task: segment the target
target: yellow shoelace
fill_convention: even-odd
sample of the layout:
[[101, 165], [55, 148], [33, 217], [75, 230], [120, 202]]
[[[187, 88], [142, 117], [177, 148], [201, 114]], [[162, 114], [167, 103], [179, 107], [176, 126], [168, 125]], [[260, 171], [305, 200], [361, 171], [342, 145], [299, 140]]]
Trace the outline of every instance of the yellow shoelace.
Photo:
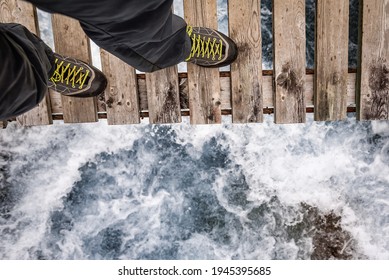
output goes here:
[[188, 25], [187, 28], [187, 33], [192, 40], [192, 46], [191, 51], [189, 57], [185, 60], [188, 61], [194, 57], [198, 58], [201, 56], [202, 58], [207, 57], [207, 59], [212, 58], [212, 60], [217, 60], [215, 59], [221, 60], [222, 58], [222, 41], [220, 38], [218, 44], [218, 40], [215, 38], [213, 38], [212, 42], [210, 37], [206, 38], [206, 36], [201, 37], [201, 35], [196, 35], [198, 34], [193, 33], [193, 29], [192, 27]]
[[82, 89], [89, 75], [90, 71], [88, 70], [87, 69], [85, 73], [81, 72], [85, 69], [82, 67], [73, 66], [73, 68], [70, 68], [71, 63], [67, 63], [67, 65], [63, 65], [66, 63], [62, 60], [59, 64], [58, 62], [58, 58], [56, 58], [55, 63], [56, 64], [56, 68], [51, 78], [49, 79], [55, 84], [60, 83], [73, 86], [71, 87], [76, 89], [76, 85], [79, 85], [79, 89]]

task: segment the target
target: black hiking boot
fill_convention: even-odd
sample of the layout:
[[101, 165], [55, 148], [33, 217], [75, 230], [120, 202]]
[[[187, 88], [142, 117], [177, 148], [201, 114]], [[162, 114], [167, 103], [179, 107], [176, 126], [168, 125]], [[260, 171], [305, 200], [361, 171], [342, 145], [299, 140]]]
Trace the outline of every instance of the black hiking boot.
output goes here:
[[186, 60], [186, 62], [190, 62], [203, 67], [211, 67], [213, 68], [226, 66], [230, 64], [237, 58], [238, 54], [238, 50], [236, 45], [230, 38], [223, 34], [213, 29], [202, 27], [195, 27], [187, 26], [187, 33], [192, 41], [192, 45], [191, 52], [189, 56]]
[[90, 97], [97, 96], [104, 92], [107, 85], [107, 79], [101, 71], [94, 67], [84, 62], [74, 58], [65, 57], [56, 53], [54, 54], [55, 60], [55, 66], [53, 74], [49, 80], [48, 87], [55, 91], [67, 96], [78, 97]]

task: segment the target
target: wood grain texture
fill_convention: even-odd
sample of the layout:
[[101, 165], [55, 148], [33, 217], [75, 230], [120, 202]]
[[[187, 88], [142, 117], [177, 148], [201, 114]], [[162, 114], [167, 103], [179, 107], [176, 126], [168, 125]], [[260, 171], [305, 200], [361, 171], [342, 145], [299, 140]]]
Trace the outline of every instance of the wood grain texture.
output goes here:
[[[224, 110], [232, 109], [231, 94], [231, 77], [220, 77], [221, 105], [221, 109]], [[273, 76], [263, 76], [263, 81], [262, 85], [263, 89], [263, 108], [274, 108], [273, 87]], [[314, 74], [307, 74], [305, 77], [306, 82], [305, 89], [305, 101], [306, 107], [314, 107]], [[356, 73], [349, 73], [347, 81], [347, 106], [353, 107], [356, 103], [355, 91]], [[148, 100], [145, 85], [145, 80], [138, 78], [139, 91], [140, 105], [141, 111], [149, 111]], [[188, 104], [185, 103], [188, 95], [188, 82], [186, 78], [182, 78], [179, 80], [180, 88], [180, 94], [181, 108], [183, 109], [188, 108]]]
[[260, 0], [249, 0], [245, 1], [235, 0], [229, 0], [229, 32], [232, 39], [236, 42], [239, 52], [238, 58], [231, 66], [231, 78], [232, 118], [234, 123], [242, 123], [263, 122], [263, 117], [262, 70], [262, 45], [260, 15]]
[[389, 120], [389, 0], [365, 0], [360, 2], [362, 13], [360, 31], [360, 47], [361, 45], [358, 73], [358, 97], [357, 116], [359, 120]]
[[306, 120], [305, 89], [306, 55], [305, 4], [305, 0], [292, 0], [288, 1], [280, 0], [273, 0], [273, 44], [275, 91], [275, 122], [280, 124], [295, 123], [304, 123]]
[[148, 103], [149, 113], [149, 120], [151, 124], [158, 124], [177, 123], [181, 122], [181, 114], [179, 93], [178, 74], [177, 67], [173, 66], [168, 68], [151, 73], [146, 73], [146, 83]]
[[346, 118], [347, 108], [347, 84], [348, 62], [348, 45], [349, 23], [349, 0], [317, 0], [316, 5], [316, 15], [315, 72], [315, 121], [331, 121], [342, 120]]
[[135, 69], [114, 56], [101, 49], [102, 67], [103, 71], [106, 75], [108, 80], [108, 85], [105, 94], [106, 105], [108, 124], [113, 125], [134, 124], [138, 124], [140, 121], [138, 91]]
[[[188, 63], [189, 96], [191, 124], [217, 124], [221, 123], [221, 111], [219, 70], [200, 67], [191, 63]], [[184, 0], [184, 6], [185, 18], [189, 25], [217, 29], [217, 0]]]
[[[232, 110], [231, 93], [231, 80], [229, 76], [220, 78], [221, 106], [221, 110]], [[273, 76], [263, 76], [263, 108], [274, 108], [273, 91]], [[356, 92], [355, 88], [356, 82], [356, 73], [349, 73], [347, 83], [347, 106], [351, 107], [355, 107], [356, 103]], [[146, 79], [138, 77], [139, 101], [139, 110], [146, 113], [149, 109], [146, 87]], [[305, 78], [306, 82], [305, 95], [306, 108], [312, 108], [314, 105], [314, 74], [307, 74]], [[189, 108], [188, 97], [188, 78], [179, 78], [179, 85], [180, 93], [179, 91], [181, 110]], [[63, 111], [62, 109], [61, 102], [56, 102], [57, 99], [61, 98], [56, 96], [51, 98], [52, 101], [53, 115], [61, 115]], [[104, 109], [102, 113], [106, 112]]]
[[[86, 62], [87, 63], [91, 63], [90, 45], [89, 40], [76, 20], [60, 15], [55, 14], [52, 19], [53, 25], [54, 42], [55, 44], [56, 52], [62, 55], [76, 58]], [[87, 98], [83, 98], [69, 97], [61, 95], [63, 109], [64, 121], [66, 123], [78, 123], [97, 122], [97, 103], [95, 97]]]
[[[31, 32], [39, 36], [39, 30], [37, 21], [36, 10], [34, 6], [29, 3], [23, 1], [15, 0], [0, 0], [0, 22], [10, 23], [12, 22], [19, 23], [23, 25]], [[17, 121], [23, 126], [46, 125], [52, 124], [52, 120], [50, 99], [47, 93], [46, 96], [38, 105], [38, 106], [26, 113], [18, 117], [17, 116]]]

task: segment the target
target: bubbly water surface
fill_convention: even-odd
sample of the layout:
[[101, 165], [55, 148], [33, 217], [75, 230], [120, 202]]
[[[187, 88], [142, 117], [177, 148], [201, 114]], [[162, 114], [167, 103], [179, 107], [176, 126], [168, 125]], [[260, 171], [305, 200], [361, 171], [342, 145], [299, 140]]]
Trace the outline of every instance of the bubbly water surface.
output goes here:
[[[97, 124], [64, 125], [57, 122], [54, 126], [22, 128], [13, 123], [0, 133], [0, 259], [341, 259], [389, 259], [389, 122], [356, 122], [352, 115], [345, 122], [315, 123], [310, 118], [305, 125], [274, 125], [269, 115], [264, 124], [242, 125], [230, 125], [230, 119], [224, 119], [225, 126], [189, 126], [186, 121], [180, 125], [153, 126], [149, 125], [110, 127], [103, 121]], [[270, 1], [262, 1], [265, 66], [271, 66], [271, 28], [269, 24], [271, 13]], [[220, 29], [226, 29], [226, 1], [219, 1]], [[308, 14], [312, 17], [313, 1], [309, 1]], [[176, 10], [180, 10], [180, 3], [176, 3]], [[356, 61], [353, 55], [350, 65]], [[357, 1], [350, 1], [356, 7]]]

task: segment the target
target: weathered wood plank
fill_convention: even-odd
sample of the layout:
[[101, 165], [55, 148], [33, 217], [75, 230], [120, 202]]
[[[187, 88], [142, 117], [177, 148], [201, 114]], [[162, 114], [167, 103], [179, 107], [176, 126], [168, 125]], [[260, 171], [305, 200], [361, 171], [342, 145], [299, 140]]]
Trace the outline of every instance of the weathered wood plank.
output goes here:
[[63, 109], [61, 97], [61, 94], [58, 93], [54, 91], [50, 90], [49, 91], [51, 103], [51, 110], [53, 115], [62, 114], [63, 114]]
[[101, 49], [102, 67], [103, 71], [106, 75], [108, 80], [108, 85], [105, 94], [106, 105], [108, 124], [112, 125], [131, 124], [138, 124], [140, 121], [138, 93], [137, 81], [135, 69], [114, 56]]
[[362, 14], [361, 15], [362, 19], [360, 29], [360, 57], [358, 71], [358, 98], [357, 115], [359, 120], [389, 120], [389, 0], [365, 0], [360, 2]]
[[[55, 14], [52, 19], [53, 25], [54, 42], [55, 44], [56, 52], [66, 56], [73, 57], [91, 64], [90, 46], [89, 40], [81, 28], [78, 22], [70, 18]], [[82, 98], [68, 97], [63, 95], [61, 96], [64, 118], [64, 123], [76, 123], [97, 122], [97, 105], [95, 97], [89, 98]]]
[[228, 5], [229, 9], [229, 30], [231, 38], [236, 42], [239, 52], [238, 58], [231, 66], [232, 119], [234, 123], [263, 122], [263, 110], [260, 110], [263, 106], [262, 81], [262, 41], [261, 34], [260, 13], [261, 9], [260, 4], [261, 0], [250, 0], [246, 1], [236, 0], [230, 0]]
[[[23, 25], [33, 33], [39, 35], [39, 30], [37, 21], [36, 10], [34, 6], [29, 3], [23, 1], [15, 0], [0, 0], [0, 22], [15, 22], [19, 23]], [[41, 101], [37, 107], [22, 115], [17, 118], [18, 122], [24, 126], [43, 125], [47, 125], [52, 124], [52, 117], [51, 112], [50, 99], [47, 94], [46, 97]]]
[[149, 122], [153, 124], [158, 124], [177, 123], [182, 122], [181, 115], [179, 91], [178, 76], [178, 66], [172, 66], [172, 67], [151, 73], [146, 73], [146, 86], [148, 103], [149, 113]]
[[178, 74], [177, 67], [173, 66], [156, 72], [146, 74], [146, 83], [150, 123], [155, 124], [177, 123], [181, 122], [180, 102], [179, 93]]
[[306, 41], [305, 18], [305, 0], [292, 0], [288, 1], [280, 0], [273, 0], [273, 44], [275, 90], [275, 122], [280, 124], [293, 123], [304, 123], [306, 120], [305, 89], [306, 55]]
[[316, 5], [316, 24], [315, 81], [315, 120], [320, 121], [332, 121], [345, 119], [347, 110], [347, 84], [348, 62], [348, 45], [349, 23], [349, 0], [340, 1], [338, 0], [317, 0]]
[[[189, 96], [189, 100], [192, 124], [216, 124], [221, 123], [221, 111], [219, 70], [200, 67], [191, 63], [188, 63]], [[184, 3], [184, 9], [186, 21], [193, 26], [202, 26], [210, 28], [217, 29], [217, 5], [216, 0], [186, 0]]]

